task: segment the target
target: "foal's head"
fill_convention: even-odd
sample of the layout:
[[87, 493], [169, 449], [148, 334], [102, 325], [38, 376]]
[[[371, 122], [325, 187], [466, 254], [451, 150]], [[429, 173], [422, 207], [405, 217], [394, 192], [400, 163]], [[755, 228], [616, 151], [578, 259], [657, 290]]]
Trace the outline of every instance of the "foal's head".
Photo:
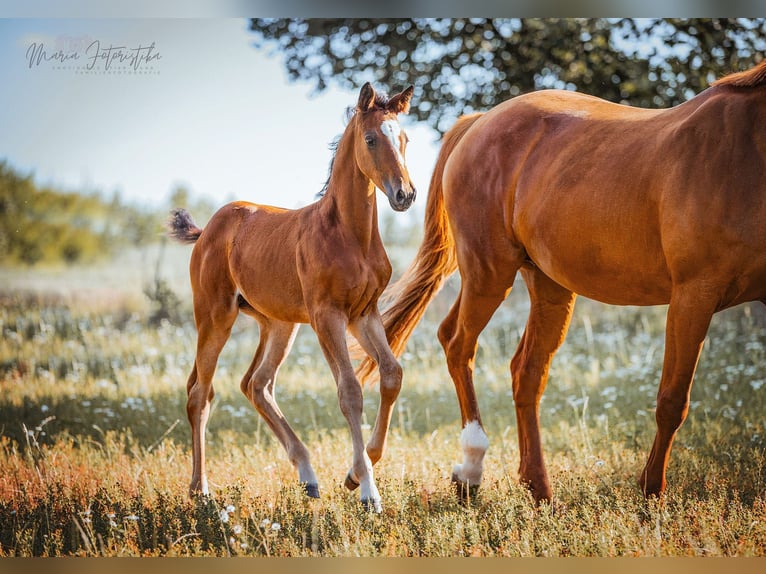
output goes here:
[[405, 162], [405, 151], [408, 138], [398, 123], [398, 114], [408, 112], [413, 91], [412, 86], [388, 99], [376, 94], [371, 85], [367, 82], [361, 89], [352, 124], [354, 125], [354, 153], [358, 167], [387, 197], [392, 208], [397, 211], [403, 211], [409, 208], [416, 196], [416, 190], [410, 179]]

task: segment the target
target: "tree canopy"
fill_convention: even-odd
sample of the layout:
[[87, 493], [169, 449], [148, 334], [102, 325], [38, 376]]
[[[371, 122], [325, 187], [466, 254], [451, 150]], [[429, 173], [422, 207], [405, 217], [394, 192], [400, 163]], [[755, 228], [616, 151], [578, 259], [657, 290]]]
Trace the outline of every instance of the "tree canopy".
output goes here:
[[411, 113], [443, 133], [460, 114], [489, 108], [517, 94], [547, 87], [574, 89], [617, 102], [646, 107], [666, 107], [681, 103], [722, 75], [751, 67], [762, 59], [766, 46], [766, 19], [510, 19], [448, 18], [434, 19], [253, 19], [250, 26], [258, 48], [272, 48], [281, 53], [290, 79], [308, 81], [320, 92], [331, 84], [352, 90], [368, 80], [394, 91], [409, 84], [416, 86]]

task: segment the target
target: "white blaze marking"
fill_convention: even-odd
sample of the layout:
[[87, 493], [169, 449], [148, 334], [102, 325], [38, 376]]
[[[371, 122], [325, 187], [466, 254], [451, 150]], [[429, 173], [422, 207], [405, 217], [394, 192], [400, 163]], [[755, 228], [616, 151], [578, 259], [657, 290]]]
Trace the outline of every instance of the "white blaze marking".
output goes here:
[[395, 120], [389, 119], [384, 121], [383, 121], [380, 128], [382, 133], [388, 138], [396, 154], [396, 156], [402, 166], [405, 166], [405, 161], [400, 150], [400, 141], [401, 129], [399, 123]]

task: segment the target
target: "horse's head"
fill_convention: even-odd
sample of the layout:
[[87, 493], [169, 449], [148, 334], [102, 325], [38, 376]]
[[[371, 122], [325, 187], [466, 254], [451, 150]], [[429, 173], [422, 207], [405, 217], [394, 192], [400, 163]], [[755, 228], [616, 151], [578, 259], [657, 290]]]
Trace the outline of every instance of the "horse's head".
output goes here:
[[361, 89], [355, 115], [356, 124], [355, 155], [357, 164], [363, 173], [386, 195], [392, 208], [397, 211], [403, 211], [409, 208], [416, 196], [416, 190], [410, 179], [405, 160], [405, 151], [408, 138], [398, 123], [398, 114], [408, 112], [412, 95], [414, 90], [412, 86], [388, 99], [378, 97], [370, 84], [366, 83]]

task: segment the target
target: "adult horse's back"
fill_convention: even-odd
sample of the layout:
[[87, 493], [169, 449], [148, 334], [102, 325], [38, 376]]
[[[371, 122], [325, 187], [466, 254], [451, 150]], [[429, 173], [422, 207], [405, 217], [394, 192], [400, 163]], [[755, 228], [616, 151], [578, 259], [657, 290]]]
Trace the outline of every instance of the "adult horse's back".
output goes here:
[[464, 118], [445, 136], [429, 191], [424, 241], [408, 273], [394, 287], [394, 301], [383, 317], [391, 347], [398, 353], [444, 278], [458, 267], [461, 275], [460, 295], [438, 331], [462, 411], [464, 463], [456, 466], [452, 478], [462, 487], [481, 483], [483, 457], [488, 445], [473, 388], [473, 367], [478, 336], [509, 291], [520, 269], [532, 300], [529, 318], [511, 367], [520, 446], [520, 477], [538, 500], [552, 497], [542, 453], [539, 425], [539, 406], [553, 355], [565, 338], [577, 294], [614, 305], [667, 305], [666, 348], [656, 408], [657, 435], [639, 482], [646, 495], [660, 495], [666, 487], [665, 473], [673, 438], [687, 415], [691, 385], [704, 338], [713, 313], [749, 301], [766, 301], [766, 65], [765, 61], [752, 70], [727, 77], [688, 102], [668, 110], [640, 110], [572, 92], [548, 90], [517, 97], [485, 113]]

